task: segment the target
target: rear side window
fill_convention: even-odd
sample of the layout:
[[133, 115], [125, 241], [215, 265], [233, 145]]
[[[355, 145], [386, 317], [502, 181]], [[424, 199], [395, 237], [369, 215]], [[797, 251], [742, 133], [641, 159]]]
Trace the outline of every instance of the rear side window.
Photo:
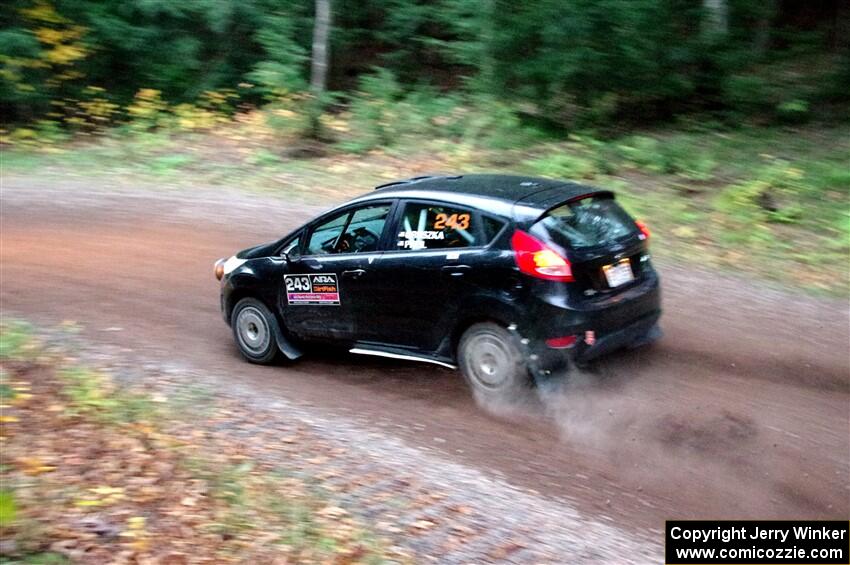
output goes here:
[[495, 238], [505, 225], [505, 222], [497, 219], [486, 216], [481, 217], [485, 244], [489, 244]]
[[483, 245], [480, 235], [481, 231], [476, 215], [470, 210], [444, 205], [420, 203], [407, 203], [402, 214], [396, 245], [397, 250], [422, 250], [473, 247]]
[[588, 248], [608, 245], [624, 237], [637, 234], [638, 230], [632, 218], [610, 197], [590, 197], [554, 208], [535, 224], [531, 231], [541, 230], [555, 243], [574, 248]]

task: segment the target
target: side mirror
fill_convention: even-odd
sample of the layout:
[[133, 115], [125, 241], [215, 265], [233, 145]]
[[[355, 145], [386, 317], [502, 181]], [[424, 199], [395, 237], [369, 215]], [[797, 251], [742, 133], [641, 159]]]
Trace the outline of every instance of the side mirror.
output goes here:
[[297, 249], [286, 252], [281, 252], [280, 255], [287, 263], [297, 262], [301, 258], [300, 254]]

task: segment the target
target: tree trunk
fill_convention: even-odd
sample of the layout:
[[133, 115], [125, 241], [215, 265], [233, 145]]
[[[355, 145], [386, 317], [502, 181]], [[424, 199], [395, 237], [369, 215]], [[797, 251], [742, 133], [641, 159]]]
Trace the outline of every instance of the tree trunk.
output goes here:
[[331, 0], [316, 0], [314, 30], [312, 46], [311, 88], [316, 95], [322, 94], [326, 90], [327, 80], [329, 49], [329, 35], [331, 23]]
[[703, 0], [704, 19], [703, 22], [703, 31], [706, 35], [713, 36], [726, 36], [729, 30], [728, 15], [728, 5], [727, 0]]
[[776, 0], [765, 0], [761, 7], [761, 14], [758, 18], [754, 32], [753, 41], [753, 49], [757, 57], [763, 57], [766, 53], [768, 49], [770, 40], [771, 26], [776, 13]]

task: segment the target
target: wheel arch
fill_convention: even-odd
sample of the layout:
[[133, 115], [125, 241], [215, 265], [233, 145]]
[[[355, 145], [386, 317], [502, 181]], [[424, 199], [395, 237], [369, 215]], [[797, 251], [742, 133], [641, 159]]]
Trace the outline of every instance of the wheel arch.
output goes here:
[[511, 308], [498, 301], [490, 301], [483, 303], [478, 303], [473, 305], [458, 316], [449, 334], [441, 347], [441, 353], [457, 362], [457, 351], [462, 335], [472, 326], [478, 323], [491, 322], [505, 328], [516, 322], [516, 317]]
[[229, 283], [233, 285], [225, 300], [225, 317], [228, 324], [232, 326], [232, 316], [235, 306], [242, 300], [246, 298], [253, 298], [265, 305], [276, 319], [275, 340], [278, 347], [285, 357], [291, 360], [297, 359], [304, 354], [301, 350], [285, 332], [285, 325], [273, 297], [269, 295], [254, 277], [241, 277]]

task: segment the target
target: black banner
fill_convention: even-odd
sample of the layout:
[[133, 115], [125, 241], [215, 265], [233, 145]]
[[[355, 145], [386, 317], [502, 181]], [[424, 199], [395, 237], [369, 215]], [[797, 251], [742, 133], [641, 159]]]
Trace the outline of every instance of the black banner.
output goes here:
[[776, 564], [821, 565], [850, 565], [850, 521], [705, 521], [667, 521], [665, 536], [665, 564], [672, 565], [730, 564], [739, 565], [772, 565]]

